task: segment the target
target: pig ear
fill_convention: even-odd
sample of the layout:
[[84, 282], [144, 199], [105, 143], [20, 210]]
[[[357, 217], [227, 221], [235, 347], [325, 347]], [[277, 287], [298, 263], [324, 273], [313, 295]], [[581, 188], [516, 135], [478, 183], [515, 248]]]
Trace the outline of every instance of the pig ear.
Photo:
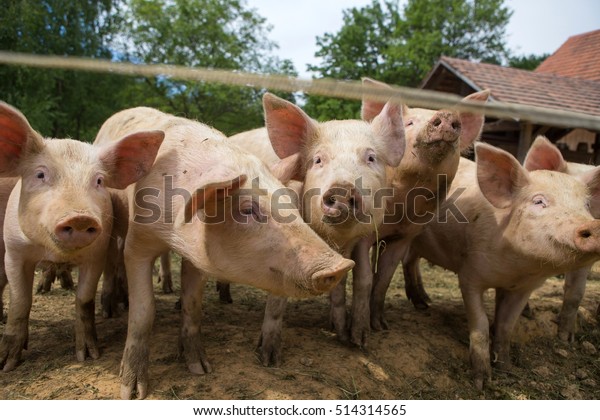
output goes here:
[[590, 207], [591, 213], [594, 218], [600, 218], [600, 167], [592, 169], [578, 176], [580, 180], [584, 182], [587, 186], [590, 193]]
[[297, 106], [270, 93], [266, 93], [263, 97], [263, 106], [265, 114], [265, 121], [270, 141], [275, 152], [281, 160], [289, 156], [300, 152], [304, 145], [315, 136], [317, 129], [317, 122], [312, 119]]
[[300, 153], [296, 153], [281, 160], [275, 164], [270, 167], [270, 170], [275, 177], [282, 183], [285, 185], [290, 181], [293, 180], [304, 182], [304, 177], [302, 176], [301, 165], [302, 163]]
[[153, 165], [160, 146], [161, 145], [165, 135], [163, 131], [144, 131], [131, 134], [103, 148], [100, 154], [100, 158], [108, 172], [106, 184], [109, 188], [122, 189], [137, 181], [148, 173]]
[[406, 143], [406, 139], [403, 120], [402, 116], [401, 105], [388, 102], [377, 117], [372, 121], [372, 129], [382, 143], [380, 146], [384, 152], [381, 156], [389, 166], [396, 167], [399, 165], [404, 154]]
[[[371, 122], [376, 116], [380, 114], [384, 107], [387, 102], [370, 100], [363, 96], [362, 104], [361, 109], [361, 117], [363, 121]], [[362, 78], [362, 83], [363, 87], [371, 87], [386, 88], [390, 88], [390, 86], [382, 82], [377, 81], [366, 77]]]
[[524, 164], [525, 169], [529, 171], [540, 170], [548, 170], [566, 173], [567, 169], [567, 163], [564, 159], [559, 149], [554, 145], [544, 136], [538, 136], [533, 143], [528, 152], [525, 159]]
[[[461, 150], [465, 150], [471, 146], [480, 137], [485, 119], [483, 114], [464, 112], [460, 112], [461, 127], [460, 146]], [[479, 92], [476, 92], [462, 99], [465, 101], [472, 101], [487, 102], [490, 95], [490, 90], [484, 90]]]
[[[387, 102], [379, 101], [375, 101], [369, 99], [363, 95], [361, 110], [361, 118], [363, 121], [370, 122], [376, 117], [380, 114]], [[363, 87], [387, 88], [391, 90], [391, 87], [385, 83], [381, 82], [365, 77], [362, 80]], [[402, 114], [404, 115], [408, 112], [408, 108], [406, 105], [402, 105]]]
[[0, 102], [0, 175], [5, 176], [18, 176], [17, 168], [24, 155], [31, 153], [38, 153], [43, 149], [44, 145], [42, 137], [32, 129], [24, 115], [15, 108], [3, 102]]
[[227, 196], [231, 196], [232, 193], [239, 189], [242, 184], [246, 181], [247, 177], [244, 175], [240, 175], [233, 178], [215, 181], [211, 181], [195, 191], [191, 197], [186, 203], [184, 213], [184, 219], [185, 223], [189, 223], [194, 215], [200, 210], [204, 209], [210, 203], [214, 203], [220, 200], [224, 200]]
[[484, 143], [478, 143], [475, 147], [477, 170], [477, 180], [481, 191], [485, 197], [494, 207], [502, 209], [510, 206], [516, 193], [529, 183], [529, 177], [526, 171], [512, 155], [496, 147], [488, 145]]

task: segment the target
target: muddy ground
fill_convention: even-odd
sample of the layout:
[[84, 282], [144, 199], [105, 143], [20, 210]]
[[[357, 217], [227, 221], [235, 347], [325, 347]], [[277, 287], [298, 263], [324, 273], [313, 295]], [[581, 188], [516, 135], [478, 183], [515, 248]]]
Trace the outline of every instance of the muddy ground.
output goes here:
[[[176, 293], [165, 296], [155, 279], [157, 311], [151, 350], [150, 385], [148, 399], [514, 399], [600, 399], [600, 331], [594, 313], [600, 301], [600, 273], [593, 273], [579, 315], [579, 330], [573, 345], [557, 341], [555, 319], [560, 308], [563, 282], [557, 278], [550, 279], [531, 297], [534, 319], [520, 318], [512, 351], [515, 366], [511, 372], [494, 371], [494, 380], [482, 394], [473, 389], [469, 374], [467, 325], [455, 274], [423, 262], [424, 278], [433, 303], [427, 311], [417, 311], [405, 298], [400, 269], [387, 296], [387, 316], [391, 330], [372, 334], [367, 352], [340, 344], [328, 329], [328, 301], [326, 297], [309, 300], [295, 300], [288, 307], [283, 338], [285, 359], [281, 368], [262, 368], [255, 351], [263, 315], [265, 292], [239, 285], [232, 285], [233, 305], [220, 303], [213, 282], [207, 288], [203, 329], [206, 350], [215, 372], [199, 377], [189, 373], [177, 353], [179, 314], [175, 308], [180, 284], [175, 282]], [[35, 296], [31, 316], [29, 349], [23, 352], [23, 362], [14, 371], [0, 374], [0, 399], [114, 399], [119, 397], [119, 366], [126, 335], [127, 313], [113, 319], [102, 319], [97, 305], [97, 329], [102, 354], [99, 360], [80, 363], [74, 357], [74, 292], [62, 290], [56, 283], [50, 293]], [[491, 314], [493, 295], [490, 291], [488, 309]]]

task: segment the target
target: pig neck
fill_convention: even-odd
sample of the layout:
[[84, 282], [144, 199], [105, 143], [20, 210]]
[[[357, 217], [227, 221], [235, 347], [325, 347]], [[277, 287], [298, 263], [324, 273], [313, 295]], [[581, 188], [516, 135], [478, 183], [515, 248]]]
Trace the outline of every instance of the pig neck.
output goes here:
[[[393, 189], [393, 197], [388, 199], [383, 234], [397, 234], [405, 236], [413, 236], [422, 230], [423, 224], [413, 218], [406, 217], [407, 214], [414, 215], [430, 215], [435, 212], [440, 203], [446, 198], [448, 191], [457, 171], [459, 163], [458, 151], [453, 150], [435, 163], [430, 159], [431, 155], [423, 148], [412, 147], [412, 150], [408, 150], [399, 167], [395, 168], [387, 168], [387, 175]], [[408, 200], [408, 197], [421, 196], [418, 200]]]

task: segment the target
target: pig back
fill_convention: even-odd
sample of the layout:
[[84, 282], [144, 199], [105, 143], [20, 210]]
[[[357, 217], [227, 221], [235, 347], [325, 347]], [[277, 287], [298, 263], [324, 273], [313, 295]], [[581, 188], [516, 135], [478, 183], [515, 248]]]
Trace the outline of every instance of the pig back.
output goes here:
[[237, 146], [241, 149], [256, 156], [267, 165], [272, 166], [281, 160], [276, 154], [269, 139], [267, 129], [264, 127], [236, 134], [228, 138], [229, 142]]

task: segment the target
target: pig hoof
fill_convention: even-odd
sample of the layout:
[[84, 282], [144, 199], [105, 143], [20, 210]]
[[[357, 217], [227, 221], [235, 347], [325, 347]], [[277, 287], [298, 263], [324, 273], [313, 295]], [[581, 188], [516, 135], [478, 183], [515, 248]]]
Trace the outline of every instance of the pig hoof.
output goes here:
[[198, 375], [203, 375], [212, 372], [212, 368], [208, 362], [196, 362], [188, 364], [188, 370], [192, 373]]
[[484, 382], [483, 378], [476, 378], [474, 382], [474, 384], [477, 390], [481, 392], [483, 391], [483, 388]]
[[561, 341], [566, 342], [571, 344], [574, 343], [575, 339], [575, 334], [568, 331], [560, 330], [558, 332], [558, 336]]
[[416, 299], [412, 299], [413, 307], [414, 305], [415, 309], [422, 311], [426, 310], [430, 307], [429, 306], [425, 300]]
[[99, 349], [98, 351], [97, 347], [90, 347], [88, 350], [90, 356], [93, 360], [97, 360], [100, 356]]

